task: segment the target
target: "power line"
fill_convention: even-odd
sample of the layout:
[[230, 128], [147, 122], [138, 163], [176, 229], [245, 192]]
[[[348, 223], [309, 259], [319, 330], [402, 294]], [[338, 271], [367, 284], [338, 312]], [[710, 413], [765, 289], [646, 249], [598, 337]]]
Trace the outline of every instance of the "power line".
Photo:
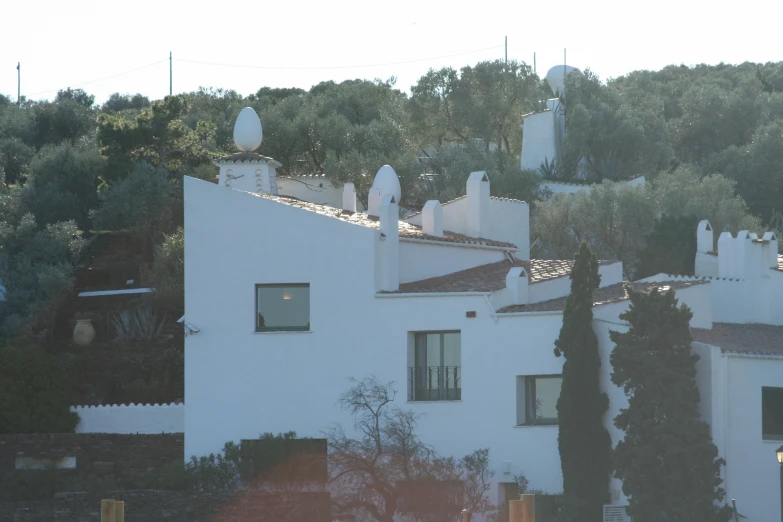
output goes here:
[[316, 70], [347, 69], [377, 67], [422, 62], [454, 57], [477, 53], [501, 48], [504, 46], [500, 45], [491, 47], [449, 55], [411, 60], [376, 64], [353, 65], [337, 66], [309, 66], [305, 67], [289, 66], [262, 66], [221, 63], [182, 59], [173, 59], [176, 61], [204, 65], [243, 68], [277, 70]]
[[29, 94], [28, 96], [35, 96], [41, 94], [45, 94], [58, 91], [64, 88], [75, 88], [117, 77], [154, 66], [164, 62], [169, 58], [164, 58], [164, 59], [143, 66], [128, 70], [108, 76], [88, 81], [73, 85], [71, 85], [61, 88], [47, 90]]

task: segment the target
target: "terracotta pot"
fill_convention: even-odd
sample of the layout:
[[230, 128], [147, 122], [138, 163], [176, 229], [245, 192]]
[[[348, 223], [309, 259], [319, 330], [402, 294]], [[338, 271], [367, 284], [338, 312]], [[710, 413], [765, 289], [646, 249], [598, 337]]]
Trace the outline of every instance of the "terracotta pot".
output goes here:
[[73, 333], [73, 342], [80, 346], [88, 346], [95, 339], [95, 330], [91, 322], [91, 319], [80, 319], [76, 321]]

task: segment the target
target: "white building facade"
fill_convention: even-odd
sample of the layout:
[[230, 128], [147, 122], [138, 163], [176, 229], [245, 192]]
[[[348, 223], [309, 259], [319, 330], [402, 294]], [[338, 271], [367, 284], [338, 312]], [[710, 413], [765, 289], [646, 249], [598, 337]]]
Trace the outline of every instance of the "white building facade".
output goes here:
[[[382, 167], [370, 192], [367, 213], [357, 212], [355, 192], [351, 183], [343, 188], [341, 209], [278, 195], [273, 160], [243, 149], [241, 162], [225, 158], [215, 162], [221, 169], [220, 184], [185, 178], [185, 305], [187, 322], [197, 333], [186, 336], [185, 377], [185, 456], [219, 452], [225, 442], [256, 438], [260, 433], [296, 431], [299, 436], [319, 437], [336, 422], [349, 429], [353, 422], [336, 404], [352, 378], [375, 377], [398, 384], [397, 404], [422, 414], [418, 435], [442, 454], [460, 457], [480, 448], [488, 448], [497, 483], [514, 482], [514, 475], [525, 474], [531, 487], [554, 493], [562, 491], [555, 410], [563, 361], [552, 352], [561, 327], [572, 261], [531, 260], [529, 248], [529, 209], [527, 203], [490, 197], [490, 181], [483, 171], [470, 174], [464, 198], [445, 203], [428, 201], [421, 213], [399, 220], [399, 185], [390, 166]], [[614, 416], [627, 404], [623, 391], [611, 384], [609, 331], [628, 328], [617, 316], [628, 307], [620, 262], [601, 261], [601, 287], [595, 293], [594, 323], [602, 359], [601, 382], [611, 401], [605, 422], [615, 444], [623, 436], [613, 425]], [[680, 300], [692, 307], [694, 331], [712, 332], [715, 310], [712, 279], [663, 277], [633, 284], [640, 290], [663, 286], [674, 287]], [[710, 398], [710, 422], [726, 422], [715, 412], [723, 406], [711, 401], [725, 391], [720, 380], [699, 376]], [[619, 482], [611, 479], [612, 503], [625, 504]], [[712, 359], [704, 359], [712, 376]]]

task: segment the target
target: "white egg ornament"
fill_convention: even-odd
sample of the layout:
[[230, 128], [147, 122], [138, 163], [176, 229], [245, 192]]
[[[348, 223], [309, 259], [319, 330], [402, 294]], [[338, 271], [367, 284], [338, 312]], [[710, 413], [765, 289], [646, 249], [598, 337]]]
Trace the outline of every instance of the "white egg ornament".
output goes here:
[[378, 171], [374, 179], [372, 187], [380, 190], [381, 195], [385, 195], [390, 194], [394, 196], [395, 202], [399, 203], [401, 199], [401, 187], [398, 176], [392, 167], [388, 165], [384, 165]]
[[250, 107], [245, 107], [240, 112], [236, 120], [233, 133], [235, 144], [241, 151], [250, 152], [256, 150], [261, 144], [263, 135], [262, 126], [259, 118], [255, 110]]

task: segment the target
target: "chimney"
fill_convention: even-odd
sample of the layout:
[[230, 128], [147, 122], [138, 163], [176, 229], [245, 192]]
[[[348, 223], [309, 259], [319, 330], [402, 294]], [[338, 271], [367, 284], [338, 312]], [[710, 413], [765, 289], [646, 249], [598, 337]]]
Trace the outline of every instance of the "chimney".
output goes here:
[[763, 235], [762, 240], [770, 242], [764, 247], [766, 247], [765, 258], [765, 266], [768, 268], [777, 268], [778, 264], [778, 242], [775, 232], [768, 231]]
[[255, 170], [256, 191], [274, 195], [278, 195], [278, 190], [276, 176], [276, 170], [273, 166], [266, 164]]
[[376, 187], [371, 187], [369, 191], [368, 198], [368, 208], [367, 210], [368, 216], [379, 217], [380, 208], [382, 197], [380, 189]]
[[342, 201], [342, 210], [350, 212], [356, 212], [356, 196], [355, 187], [353, 183], [345, 183], [343, 192]]
[[490, 214], [489, 210], [490, 202], [490, 189], [488, 175], [483, 171], [470, 173], [467, 183], [467, 212], [466, 235], [470, 237], [479, 238], [486, 238], [489, 234]]
[[738, 278], [744, 278], [747, 276], [748, 266], [750, 263], [752, 240], [749, 230], [741, 230], [738, 234], [734, 241], [734, 273], [733, 277]]
[[438, 200], [430, 200], [425, 203], [422, 212], [422, 232], [430, 236], [443, 237], [443, 214], [441, 205]]
[[735, 259], [734, 250], [734, 240], [732, 235], [730, 232], [726, 231], [719, 236], [718, 245], [718, 276], [722, 278], [730, 278], [735, 277], [734, 272]]
[[708, 220], [703, 220], [699, 222], [697, 229], [697, 253], [705, 253], [712, 252], [714, 248], [714, 237], [712, 228]]
[[397, 291], [399, 287], [399, 222], [399, 208], [394, 195], [388, 194], [383, 197], [379, 207], [380, 235], [379, 247], [376, 257], [377, 276], [376, 280], [380, 291]]
[[509, 271], [506, 277], [506, 287], [510, 300], [510, 305], [527, 305], [529, 301], [528, 289], [529, 291], [528, 280], [528, 275], [523, 267], [512, 267]]

